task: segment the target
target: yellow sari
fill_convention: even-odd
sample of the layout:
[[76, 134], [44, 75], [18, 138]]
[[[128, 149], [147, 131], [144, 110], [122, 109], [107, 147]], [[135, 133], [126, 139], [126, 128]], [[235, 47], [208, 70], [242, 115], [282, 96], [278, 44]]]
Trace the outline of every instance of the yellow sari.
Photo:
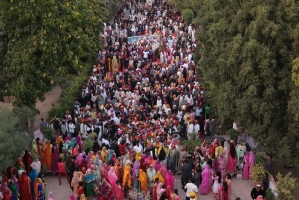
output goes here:
[[135, 159], [140, 161], [142, 156], [141, 152], [138, 152], [135, 157]]
[[190, 192], [190, 197], [194, 197], [195, 200], [198, 200], [197, 195], [195, 192]]
[[90, 155], [90, 157], [94, 162], [96, 155], [95, 157], [94, 152], [91, 151], [89, 157]]
[[103, 147], [101, 151], [101, 157], [102, 155], [103, 162], [107, 162], [107, 156], [108, 158], [107, 154], [107, 150], [106, 147]]
[[146, 191], [148, 188], [147, 176], [145, 172], [141, 169], [139, 169], [139, 176], [138, 180], [140, 181], [141, 185], [141, 189], [142, 191]]
[[125, 166], [123, 174], [123, 186], [125, 186], [127, 182], [127, 186], [131, 187], [132, 184], [130, 172], [131, 171], [131, 167], [129, 166]]
[[164, 185], [165, 184], [165, 180], [163, 176], [161, 175], [160, 171], [157, 171], [156, 175], [153, 177], [153, 181], [155, 181], [156, 178], [159, 178], [159, 182], [163, 184]]
[[59, 145], [61, 142], [64, 143], [62, 137], [60, 136], [56, 139], [56, 143], [59, 147]]

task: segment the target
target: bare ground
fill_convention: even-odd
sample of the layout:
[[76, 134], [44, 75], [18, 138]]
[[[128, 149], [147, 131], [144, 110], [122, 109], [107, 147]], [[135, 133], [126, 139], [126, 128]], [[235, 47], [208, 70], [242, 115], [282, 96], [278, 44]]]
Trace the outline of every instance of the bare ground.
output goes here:
[[[45, 101], [41, 102], [38, 98], [36, 105], [36, 108], [39, 109], [40, 113], [39, 115], [35, 116], [34, 127], [35, 130], [39, 128], [40, 119], [42, 118], [47, 119], [48, 115], [49, 114], [47, 114], [50, 109], [57, 104], [60, 98], [61, 91], [61, 87], [60, 86], [56, 86], [52, 88], [52, 90], [46, 93], [45, 94]], [[6, 107], [7, 108], [11, 110], [13, 108], [12, 103], [13, 102], [16, 100], [15, 97], [11, 96], [9, 97], [4, 97], [4, 102], [0, 102], [0, 106]]]

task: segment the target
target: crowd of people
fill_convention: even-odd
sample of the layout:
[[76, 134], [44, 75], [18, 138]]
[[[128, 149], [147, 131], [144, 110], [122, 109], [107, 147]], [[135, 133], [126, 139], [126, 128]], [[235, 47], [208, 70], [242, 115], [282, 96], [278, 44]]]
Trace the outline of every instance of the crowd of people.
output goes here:
[[[231, 200], [232, 184], [231, 177], [237, 169], [244, 170], [243, 179], [249, 179], [251, 166], [255, 164], [255, 157], [248, 144], [240, 142], [237, 146], [234, 141], [214, 141], [209, 145], [203, 138], [215, 134], [216, 118], [210, 116], [210, 105], [204, 104], [204, 92], [196, 76], [194, 54], [196, 43], [195, 33], [200, 29], [193, 24], [186, 24], [176, 7], [163, 1], [145, 2], [132, 1], [124, 4], [118, 11], [112, 23], [104, 23], [103, 38], [106, 46], [98, 53], [99, 62], [93, 66], [93, 71], [79, 98], [73, 105], [73, 109], [66, 112], [60, 125], [60, 130], [53, 141], [38, 138], [33, 141], [31, 153], [27, 150], [14, 166], [9, 167], [6, 174], [2, 179], [1, 192], [4, 200], [13, 199], [29, 200], [33, 198], [37, 200], [52, 199], [52, 192], [47, 192], [43, 170], [50, 170], [53, 174], [58, 173], [59, 184], [61, 184], [61, 175], [65, 176], [72, 190], [71, 200], [84, 199], [111, 199], [121, 200], [127, 197], [133, 199], [136, 192], [154, 200], [179, 200], [179, 189], [174, 187], [175, 175], [181, 175], [181, 188], [186, 194], [186, 200], [198, 199], [198, 194], [205, 195], [213, 192], [218, 200]], [[191, 139], [195, 136], [204, 142], [194, 150], [186, 148], [180, 141]], [[93, 148], [85, 148], [84, 143], [92, 133], [96, 135]], [[41, 127], [46, 126], [54, 128], [42, 119]]]

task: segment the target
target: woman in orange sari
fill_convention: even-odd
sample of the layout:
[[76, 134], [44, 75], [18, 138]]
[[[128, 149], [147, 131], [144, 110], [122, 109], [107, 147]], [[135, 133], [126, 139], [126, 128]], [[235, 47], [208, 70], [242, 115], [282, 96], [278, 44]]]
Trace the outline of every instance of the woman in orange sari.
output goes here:
[[160, 183], [162, 183], [164, 185], [165, 184], [165, 180], [161, 174], [160, 170], [159, 172], [158, 170], [155, 176], [154, 176], [153, 180], [154, 182], [156, 178], [158, 178]]
[[42, 180], [40, 178], [36, 178], [34, 182], [34, 192], [33, 190], [34, 194], [34, 200], [38, 200], [38, 186], [39, 184], [43, 184]]
[[130, 188], [132, 184], [131, 176], [130, 171], [131, 171], [131, 167], [129, 166], [125, 166], [123, 174], [123, 187], [128, 186]]
[[145, 172], [141, 169], [139, 169], [139, 175], [138, 180], [139, 180], [141, 185], [141, 189], [142, 191], [146, 191], [148, 188], [147, 176]]
[[118, 178], [119, 181], [120, 179], [120, 171], [119, 164], [119, 160], [117, 160], [114, 165], [114, 169], [116, 174]]
[[48, 170], [51, 169], [51, 145], [49, 140], [47, 140], [45, 146], [45, 153], [46, 167]]

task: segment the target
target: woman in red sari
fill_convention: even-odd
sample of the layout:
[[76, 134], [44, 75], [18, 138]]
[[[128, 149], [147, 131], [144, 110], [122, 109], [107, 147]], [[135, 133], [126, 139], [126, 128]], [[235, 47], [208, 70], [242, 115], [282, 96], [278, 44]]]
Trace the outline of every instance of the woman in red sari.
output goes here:
[[124, 198], [124, 189], [121, 183], [122, 182], [118, 180], [117, 183], [115, 190], [115, 200], [123, 200]]
[[30, 186], [30, 180], [28, 176], [27, 177], [26, 172], [22, 172], [22, 173], [18, 181], [19, 181], [20, 189], [20, 200], [28, 200], [32, 199], [32, 192]]
[[25, 166], [26, 174], [29, 175], [31, 171], [32, 167], [31, 169], [31, 164], [33, 161], [32, 157], [27, 149], [26, 151], [25, 149], [25, 153], [22, 159]]

